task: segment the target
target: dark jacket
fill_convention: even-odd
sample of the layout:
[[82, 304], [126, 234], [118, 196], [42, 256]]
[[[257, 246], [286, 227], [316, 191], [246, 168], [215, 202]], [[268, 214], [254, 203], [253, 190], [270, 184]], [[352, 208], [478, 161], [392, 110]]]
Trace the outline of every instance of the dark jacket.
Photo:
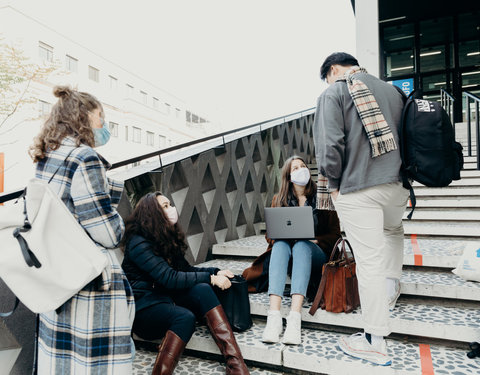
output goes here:
[[210, 284], [210, 275], [215, 274], [220, 270], [217, 268], [204, 268], [194, 267], [189, 264], [185, 258], [180, 259], [179, 265], [176, 269], [172, 268], [165, 258], [155, 254], [153, 250], [153, 244], [142, 236], [134, 235], [128, 242], [126, 246], [124, 259], [122, 265], [125, 273], [132, 287], [134, 293], [137, 311], [158, 303], [172, 303], [171, 295], [180, 293], [200, 283], [206, 283]]
[[[340, 225], [336, 211], [321, 210], [315, 209], [316, 205], [316, 194], [312, 197], [307, 199], [305, 205], [312, 206], [314, 216], [315, 236], [319, 246], [329, 258], [336, 241], [341, 237]], [[268, 272], [271, 250], [275, 241], [265, 236], [268, 245], [266, 251], [254, 260], [251, 266], [244, 270], [242, 275], [247, 280], [249, 292], [261, 292], [268, 289]], [[292, 194], [287, 197], [288, 206], [298, 206], [298, 200]], [[276, 197], [275, 195], [272, 201], [275, 201]]]

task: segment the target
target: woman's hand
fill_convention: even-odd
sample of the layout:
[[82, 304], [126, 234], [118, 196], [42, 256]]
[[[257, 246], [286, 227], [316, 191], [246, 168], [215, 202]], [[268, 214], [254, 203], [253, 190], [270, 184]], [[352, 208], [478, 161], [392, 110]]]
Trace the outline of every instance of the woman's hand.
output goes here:
[[227, 278], [233, 278], [234, 276], [234, 274], [228, 269], [224, 270], [221, 270], [217, 272], [217, 275], [229, 277]]
[[231, 284], [231, 283], [228, 277], [221, 275], [220, 276], [217, 272], [217, 275], [211, 275], [211, 284], [214, 286], [216, 286], [223, 290], [230, 288]]

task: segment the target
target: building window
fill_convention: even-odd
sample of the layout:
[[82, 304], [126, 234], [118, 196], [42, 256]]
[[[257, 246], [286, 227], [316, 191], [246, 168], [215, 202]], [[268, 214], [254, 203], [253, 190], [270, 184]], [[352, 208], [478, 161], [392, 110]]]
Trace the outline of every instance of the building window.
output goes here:
[[165, 102], [165, 106], [166, 114], [168, 115], [170, 114], [171, 106], [170, 104], [166, 103]]
[[186, 111], [186, 120], [189, 124], [192, 120], [191, 119], [191, 115], [192, 115], [190, 111]]
[[46, 116], [50, 114], [51, 108], [51, 104], [45, 101], [40, 100], [38, 101], [39, 115], [42, 116]]
[[43, 61], [47, 61], [52, 62], [53, 60], [53, 47], [50, 46], [42, 42], [39, 42], [39, 56]]
[[166, 144], [166, 137], [161, 135], [159, 135], [159, 148], [165, 148]]
[[68, 55], [66, 55], [66, 69], [70, 72], [77, 73], [78, 71], [78, 60]]
[[154, 133], [152, 132], [147, 131], [146, 134], [146, 142], [148, 146], [154, 146]]
[[133, 142], [137, 143], [141, 143], [141, 129], [136, 127], [133, 127]]
[[153, 108], [158, 109], [159, 107], [159, 99], [154, 97], [152, 99], [152, 104]]
[[143, 91], [140, 91], [140, 92], [142, 103], [146, 105], [147, 103], [147, 93]]
[[89, 79], [96, 82], [99, 82], [99, 70], [94, 67], [90, 66], [88, 68]]
[[118, 137], [118, 132], [119, 126], [118, 124], [113, 122], [109, 122], [109, 127], [111, 135], [115, 137]]
[[128, 126], [125, 126], [125, 141], [128, 141], [129, 139], [129, 130]]
[[118, 79], [110, 75], [109, 76], [109, 85], [110, 89], [115, 90], [118, 88]]
[[126, 84], [126, 94], [128, 98], [132, 98], [134, 94], [134, 87], [132, 85]]

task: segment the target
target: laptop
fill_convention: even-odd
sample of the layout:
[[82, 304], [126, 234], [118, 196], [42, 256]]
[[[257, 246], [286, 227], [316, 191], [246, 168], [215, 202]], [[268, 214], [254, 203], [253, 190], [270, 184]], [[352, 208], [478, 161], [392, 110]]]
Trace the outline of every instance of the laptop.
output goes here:
[[315, 239], [314, 230], [313, 211], [310, 206], [305, 206], [301, 207], [267, 207], [264, 209], [267, 233], [267, 237], [273, 239]]

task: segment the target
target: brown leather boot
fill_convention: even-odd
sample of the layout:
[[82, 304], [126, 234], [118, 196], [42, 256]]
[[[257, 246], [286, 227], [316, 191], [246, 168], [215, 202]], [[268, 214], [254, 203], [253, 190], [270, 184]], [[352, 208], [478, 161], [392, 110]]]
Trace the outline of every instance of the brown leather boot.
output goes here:
[[158, 348], [159, 351], [153, 368], [152, 375], [170, 375], [172, 374], [185, 347], [186, 343], [172, 331], [168, 330], [165, 335], [164, 339]]
[[221, 305], [220, 305], [208, 311], [205, 315], [209, 329], [215, 341], [226, 361], [226, 375], [250, 375], [249, 371], [245, 364], [244, 360], [224, 311]]

